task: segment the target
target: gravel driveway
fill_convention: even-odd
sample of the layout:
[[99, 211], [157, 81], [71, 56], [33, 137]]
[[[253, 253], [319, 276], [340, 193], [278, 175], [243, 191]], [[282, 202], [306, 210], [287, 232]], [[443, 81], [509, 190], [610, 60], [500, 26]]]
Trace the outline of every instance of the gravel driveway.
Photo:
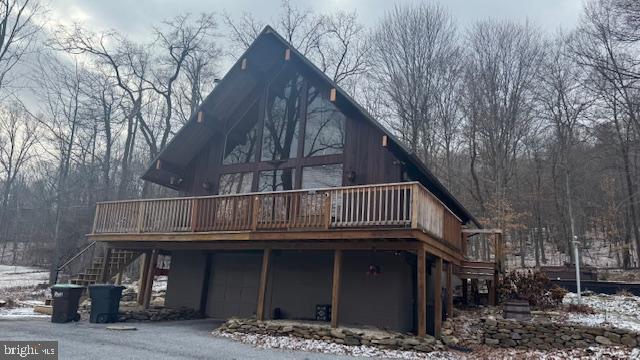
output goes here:
[[229, 359], [354, 359], [349, 357], [293, 351], [257, 349], [248, 345], [229, 340], [214, 337], [209, 333], [220, 323], [214, 320], [201, 320], [148, 323], [126, 323], [136, 327], [137, 331], [118, 331], [106, 330], [106, 325], [85, 323], [52, 324], [48, 319], [21, 319], [19, 320], [0, 320], [0, 340], [59, 340], [60, 359]]

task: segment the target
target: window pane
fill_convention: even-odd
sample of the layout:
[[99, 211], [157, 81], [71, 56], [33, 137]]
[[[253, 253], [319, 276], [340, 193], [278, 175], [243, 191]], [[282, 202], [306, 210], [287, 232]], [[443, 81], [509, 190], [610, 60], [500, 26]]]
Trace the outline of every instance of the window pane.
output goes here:
[[241, 121], [237, 122], [227, 135], [225, 142], [225, 149], [223, 159], [223, 164], [229, 164], [246, 163], [255, 161], [255, 157], [258, 138], [257, 124], [258, 116], [258, 106], [256, 103], [246, 114]]
[[224, 174], [220, 176], [219, 191], [218, 193], [221, 195], [229, 194], [246, 193], [251, 192], [252, 187], [253, 173], [247, 172], [249, 173], [240, 173]]
[[302, 177], [302, 188], [307, 189], [317, 188], [338, 187], [342, 185], [343, 168], [341, 164], [333, 164], [327, 165], [305, 167], [303, 168]]
[[289, 168], [287, 169], [278, 170], [270, 171], [266, 171], [260, 172], [259, 177], [259, 181], [258, 190], [262, 192], [270, 191], [274, 191], [291, 190], [294, 188], [294, 176], [295, 168]]
[[300, 100], [303, 83], [302, 77], [296, 73], [287, 73], [287, 75], [277, 80], [270, 86], [267, 98], [266, 115], [264, 124], [262, 148], [262, 161], [277, 160], [285, 160], [296, 156], [298, 139], [299, 115]]
[[304, 152], [304, 156], [312, 156], [338, 154], [343, 153], [344, 139], [345, 116], [336, 108], [334, 104], [321, 94], [317, 88], [310, 86], [308, 94], [307, 118], [305, 135]]

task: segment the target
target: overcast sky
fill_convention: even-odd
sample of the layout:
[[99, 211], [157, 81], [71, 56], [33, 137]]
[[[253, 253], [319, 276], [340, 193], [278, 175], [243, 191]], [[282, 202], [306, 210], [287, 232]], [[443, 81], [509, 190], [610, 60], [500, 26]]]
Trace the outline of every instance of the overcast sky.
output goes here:
[[[281, 0], [117, 0], [101, 1], [79, 0], [52, 0], [51, 4], [53, 20], [64, 22], [80, 21], [95, 29], [114, 29], [133, 37], [145, 36], [151, 24], [183, 12], [199, 13], [204, 12], [218, 12], [227, 11], [233, 14], [249, 11], [266, 20], [272, 19], [276, 14], [280, 5]], [[553, 31], [559, 27], [570, 28], [575, 25], [581, 12], [583, 0], [434, 0], [446, 6], [462, 27], [476, 20], [493, 17], [523, 21], [531, 20], [543, 29]], [[310, 7], [320, 12], [328, 12], [340, 9], [356, 10], [361, 20], [368, 25], [372, 25], [389, 9], [396, 3], [415, 3], [420, 0], [405, 1], [401, 0], [325, 0], [321, 1], [303, 0], [291, 0], [305, 6]]]

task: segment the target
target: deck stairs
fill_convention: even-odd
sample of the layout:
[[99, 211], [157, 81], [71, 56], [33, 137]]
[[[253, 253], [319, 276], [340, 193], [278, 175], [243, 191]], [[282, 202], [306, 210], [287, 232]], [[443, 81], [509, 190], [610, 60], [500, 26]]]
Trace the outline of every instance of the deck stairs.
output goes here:
[[87, 287], [92, 284], [101, 283], [103, 278], [103, 269], [106, 271], [104, 278], [109, 282], [120, 272], [140, 256], [143, 252], [117, 249], [112, 249], [109, 256], [109, 262], [105, 269], [104, 265], [104, 256], [100, 256], [95, 258], [89, 267], [72, 277], [69, 281], [70, 284], [83, 285], [81, 286]]

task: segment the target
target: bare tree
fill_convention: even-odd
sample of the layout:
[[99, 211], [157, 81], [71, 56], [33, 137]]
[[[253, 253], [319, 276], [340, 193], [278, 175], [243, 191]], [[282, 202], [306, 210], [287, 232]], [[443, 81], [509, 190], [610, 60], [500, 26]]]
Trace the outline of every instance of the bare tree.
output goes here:
[[[304, 55], [310, 59], [324, 72], [338, 84], [345, 84], [349, 80], [362, 74], [368, 69], [368, 61], [367, 56], [369, 47], [366, 41], [366, 35], [364, 27], [359, 23], [355, 12], [339, 12], [327, 15], [319, 14], [310, 9], [294, 6], [290, 0], [283, 0], [281, 7], [281, 12], [273, 21], [275, 29], [294, 47]], [[249, 46], [267, 24], [264, 20], [256, 18], [253, 14], [245, 12], [237, 18], [228, 13], [223, 14], [224, 23], [230, 31], [231, 41], [234, 51], [243, 51]], [[350, 83], [351, 90], [355, 92], [353, 83]]]
[[392, 107], [392, 125], [414, 153], [418, 154], [428, 163], [433, 165], [438, 145], [437, 135], [441, 125], [445, 146], [451, 150], [453, 132], [455, 128], [454, 122], [457, 117], [455, 113], [456, 104], [452, 96], [458, 76], [460, 51], [456, 42], [456, 28], [450, 16], [441, 6], [422, 4], [415, 6], [396, 6], [375, 29], [372, 40], [373, 81], [378, 82]]
[[3, 243], [2, 257], [0, 255], [0, 261], [2, 260], [8, 240], [7, 235], [9, 231], [10, 223], [9, 204], [10, 200], [10, 196], [14, 190], [14, 186], [22, 174], [25, 167], [34, 155], [34, 147], [38, 138], [38, 133], [36, 125], [28, 112], [24, 109], [23, 105], [17, 102], [12, 102], [8, 108], [0, 108], [0, 183], [2, 187], [0, 195], [0, 239]]
[[36, 21], [36, 17], [42, 14], [45, 10], [38, 0], [0, 0], [0, 90], [10, 85], [13, 81], [12, 72], [16, 66], [20, 63], [24, 56], [34, 49], [38, 34], [41, 30], [41, 23]]

